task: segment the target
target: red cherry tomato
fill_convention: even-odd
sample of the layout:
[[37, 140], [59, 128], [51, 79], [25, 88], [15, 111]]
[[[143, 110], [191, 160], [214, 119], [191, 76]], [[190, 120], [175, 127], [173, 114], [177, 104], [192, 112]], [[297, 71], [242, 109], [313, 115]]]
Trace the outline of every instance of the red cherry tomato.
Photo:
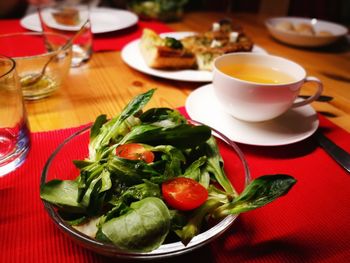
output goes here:
[[168, 205], [176, 209], [185, 211], [195, 209], [201, 205], [207, 200], [208, 196], [208, 192], [206, 188], [196, 181], [192, 179], [183, 177], [178, 177], [173, 179], [172, 179], [162, 183], [162, 194], [165, 201]]
[[154, 155], [152, 151], [146, 150], [146, 149], [143, 145], [136, 143], [131, 143], [127, 144], [121, 145], [116, 148], [115, 154], [119, 157], [131, 160], [141, 160], [147, 163], [150, 163], [154, 161]]

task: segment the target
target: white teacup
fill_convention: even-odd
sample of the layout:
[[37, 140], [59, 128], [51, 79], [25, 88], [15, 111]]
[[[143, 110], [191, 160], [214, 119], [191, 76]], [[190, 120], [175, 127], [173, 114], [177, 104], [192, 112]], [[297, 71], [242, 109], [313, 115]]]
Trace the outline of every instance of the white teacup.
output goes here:
[[[265, 54], [253, 53], [231, 53], [217, 58], [214, 63], [213, 83], [214, 91], [219, 102], [225, 111], [234, 117], [241, 120], [255, 122], [270, 120], [275, 118], [281, 115], [291, 108], [303, 106], [310, 103], [315, 100], [321, 95], [323, 88], [322, 82], [318, 79], [314, 77], [307, 77], [304, 69], [299, 65], [291, 61], [284, 58]], [[317, 83], [317, 90], [315, 94], [307, 99], [302, 101], [295, 102], [303, 83], [310, 81]]]

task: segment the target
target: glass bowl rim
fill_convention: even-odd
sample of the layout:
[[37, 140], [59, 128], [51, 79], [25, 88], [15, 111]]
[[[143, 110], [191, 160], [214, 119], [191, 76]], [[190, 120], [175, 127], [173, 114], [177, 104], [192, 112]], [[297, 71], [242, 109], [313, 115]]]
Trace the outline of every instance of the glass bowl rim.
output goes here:
[[[101, 242], [86, 235], [80, 232], [69, 225], [56, 213], [54, 206], [41, 198], [45, 209], [56, 225], [64, 232], [84, 247], [90, 249], [99, 254], [125, 259], [141, 259], [141, 260], [165, 258], [182, 254], [192, 251], [211, 242], [218, 237], [230, 227], [238, 216], [240, 214], [231, 215], [227, 216], [207, 230], [195, 236], [187, 246], [185, 246], [179, 241], [162, 245], [157, 249], [150, 252], [134, 252], [121, 249], [114, 245]], [[75, 132], [60, 143], [47, 160], [43, 169], [40, 180], [40, 190], [46, 181], [48, 171], [49, 171], [51, 163], [64, 146], [76, 137], [89, 131], [92, 125], [91, 123], [85, 127]], [[251, 177], [248, 165], [243, 153], [235, 143], [224, 135], [210, 126], [207, 125], [212, 131], [213, 135], [217, 138], [222, 139], [224, 143], [228, 143], [234, 150], [242, 164], [244, 172], [244, 186], [246, 187], [251, 181]], [[197, 125], [205, 125], [200, 122], [192, 120], [188, 120], [188, 122]]]
[[[65, 35], [59, 33], [49, 32], [17, 32], [15, 33], [10, 33], [0, 34], [0, 41], [2, 39], [1, 38], [5, 38], [17, 36], [31, 36], [29, 35], [36, 36], [41, 36], [50, 35], [59, 37], [66, 40], [66, 42], [59, 47], [63, 47], [69, 40], [69, 37]], [[55, 50], [49, 51], [35, 55], [27, 56], [13, 56], [12, 59], [17, 60], [21, 60], [37, 58], [46, 57], [50, 57], [64, 51], [71, 49], [73, 47], [70, 45], [68, 45], [63, 49], [62, 50], [59, 48]]]
[[14, 59], [8, 56], [0, 54], [0, 60], [2, 60], [10, 62], [12, 64], [8, 67], [10, 68], [1, 75], [0, 73], [0, 78], [2, 78], [6, 76], [7, 75], [11, 74], [16, 67], [16, 63]]

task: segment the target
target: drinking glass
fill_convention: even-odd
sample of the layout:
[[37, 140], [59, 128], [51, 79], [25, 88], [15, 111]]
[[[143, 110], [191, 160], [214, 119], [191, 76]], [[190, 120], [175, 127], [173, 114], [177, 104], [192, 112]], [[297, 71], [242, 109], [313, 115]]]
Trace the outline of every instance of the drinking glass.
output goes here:
[[[61, 87], [69, 72], [71, 63], [72, 53], [71, 45], [67, 46], [68, 38], [63, 35], [54, 33], [32, 32], [22, 32], [20, 33], [13, 33], [0, 35], [0, 53], [14, 59], [16, 63], [16, 70], [19, 77], [22, 88], [23, 95], [25, 100], [36, 100], [48, 97]], [[51, 43], [52, 43], [50, 52], [48, 50], [46, 44], [46, 39], [50, 39]], [[43, 76], [36, 81], [34, 80], [41, 75]], [[45, 69], [44, 73], [41, 72]], [[25, 45], [22, 43], [28, 43]]]
[[0, 55], [0, 178], [14, 170], [22, 164], [26, 158], [30, 145], [30, 139], [26, 113], [23, 101], [22, 91], [16, 71], [16, 64], [13, 59]]
[[[92, 35], [90, 17], [90, 0], [54, 0], [45, 5], [40, 6], [39, 11], [39, 16], [42, 28], [44, 32], [51, 32], [63, 34], [70, 38], [72, 38], [79, 30], [84, 25], [84, 29], [74, 41], [72, 47], [73, 53], [71, 67], [78, 67], [91, 58], [92, 52]], [[53, 44], [50, 38], [47, 38], [46, 40], [48, 48]]]

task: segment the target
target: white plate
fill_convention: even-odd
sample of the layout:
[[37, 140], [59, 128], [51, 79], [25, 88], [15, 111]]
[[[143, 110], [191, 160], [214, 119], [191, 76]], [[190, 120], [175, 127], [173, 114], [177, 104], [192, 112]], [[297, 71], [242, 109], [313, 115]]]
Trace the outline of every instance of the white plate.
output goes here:
[[[123, 61], [131, 67], [141, 72], [154, 76], [168, 79], [175, 80], [194, 82], [212, 82], [212, 74], [210, 71], [196, 70], [160, 70], [151, 68], [147, 65], [142, 56], [139, 47], [140, 38], [131, 42], [125, 46], [122, 50], [121, 54]], [[174, 32], [170, 33], [165, 33], [161, 34], [162, 38], [166, 36], [175, 38], [180, 39], [190, 35], [195, 34], [192, 32]], [[254, 45], [252, 52], [268, 53], [264, 49], [256, 45]]]
[[[284, 43], [296, 46], [307, 47], [315, 47], [324, 46], [332, 43], [347, 34], [347, 28], [339, 24], [334, 23], [317, 19], [302, 18], [296, 17], [277, 17], [275, 18], [271, 18], [265, 21], [265, 24], [272, 36], [277, 39]], [[331, 32], [333, 34], [330, 36], [305, 35], [276, 28], [276, 24], [286, 21], [290, 22], [294, 25], [302, 23], [306, 23], [312, 26], [316, 32], [325, 31]]]
[[223, 111], [217, 101], [214, 93], [212, 84], [208, 84], [193, 91], [188, 97], [186, 101], [186, 110], [192, 119], [203, 123], [216, 129], [225, 135], [230, 139], [236, 142], [245, 144], [263, 146], [277, 146], [291, 144], [302, 140], [312, 135], [318, 127], [319, 123], [316, 111], [310, 105], [304, 106], [290, 110], [281, 116], [273, 120], [259, 123], [247, 122], [241, 121], [232, 117]]
[[[92, 31], [93, 34], [103, 33], [115, 31], [130, 27], [138, 22], [138, 17], [134, 13], [124, 10], [115, 9], [109, 8], [91, 8], [90, 19], [91, 19]], [[24, 17], [20, 20], [20, 24], [25, 28], [34, 31], [42, 31], [38, 14], [34, 13]]]

